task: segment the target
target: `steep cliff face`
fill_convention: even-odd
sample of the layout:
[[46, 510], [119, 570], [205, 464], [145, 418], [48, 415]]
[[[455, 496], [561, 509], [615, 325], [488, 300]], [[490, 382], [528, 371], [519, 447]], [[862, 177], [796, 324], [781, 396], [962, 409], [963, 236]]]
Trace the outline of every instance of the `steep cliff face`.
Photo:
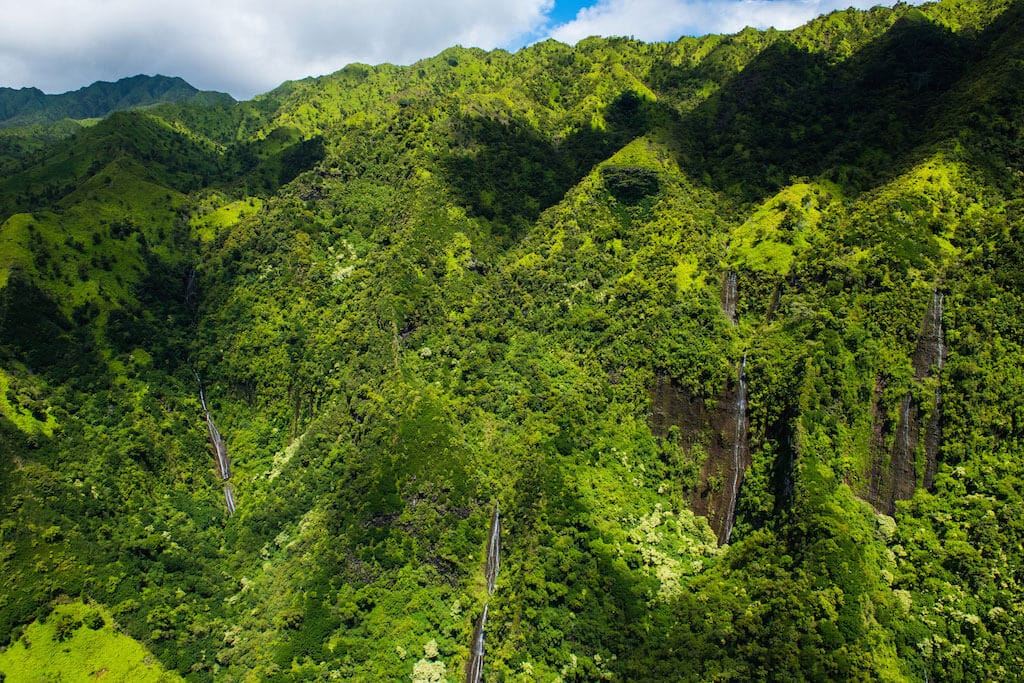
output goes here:
[[750, 463], [750, 454], [747, 418], [746, 382], [742, 363], [734, 377], [711, 402], [697, 394], [686, 390], [660, 376], [650, 390], [651, 402], [650, 423], [652, 431], [657, 437], [676, 439], [688, 457], [700, 467], [697, 483], [688, 493], [690, 506], [695, 514], [706, 517], [720, 544], [728, 542], [735, 519], [735, 510], [745, 473]]
[[935, 387], [923, 434], [925, 459], [922, 483], [925, 489], [932, 490], [937, 467], [942, 438], [942, 374], [946, 353], [944, 331], [944, 303], [945, 295], [937, 289], [933, 294], [913, 358], [916, 379], [921, 382], [927, 378], [932, 379]]
[[[869, 445], [871, 459], [864, 496], [877, 510], [890, 515], [894, 514], [896, 501], [910, 499], [918, 487], [931, 488], [934, 481], [942, 439], [941, 374], [946, 352], [943, 329], [943, 315], [944, 295], [937, 290], [933, 294], [922, 323], [911, 359], [914, 375], [915, 389], [904, 394], [900, 400], [895, 421], [888, 418], [883, 404], [887, 380], [881, 376], [877, 377], [872, 397], [872, 430]], [[927, 385], [934, 385], [933, 395], [927, 399], [919, 398]]]

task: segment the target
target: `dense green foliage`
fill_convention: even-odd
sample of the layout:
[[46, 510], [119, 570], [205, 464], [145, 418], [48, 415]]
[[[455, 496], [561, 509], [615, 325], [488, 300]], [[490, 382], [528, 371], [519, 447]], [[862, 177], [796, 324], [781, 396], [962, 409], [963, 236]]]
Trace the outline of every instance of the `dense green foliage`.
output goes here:
[[[0, 629], [19, 658], [38, 623], [68, 597], [105, 606], [121, 628], [188, 680], [460, 680], [485, 595], [484, 548], [494, 502], [503, 512], [503, 564], [489, 605], [485, 680], [1005, 680], [1024, 666], [1024, 496], [1024, 247], [1024, 2], [945, 0], [929, 5], [832, 13], [791, 32], [752, 31], [651, 45], [628, 39], [586, 39], [574, 48], [547, 41], [513, 54], [456, 48], [408, 67], [352, 65], [330, 76], [293, 82], [240, 105], [175, 104], [110, 116], [86, 130], [33, 147], [33, 161], [0, 181]], [[238, 510], [226, 516], [194, 373], [230, 449]], [[737, 477], [735, 528], [728, 532], [732, 475]]]

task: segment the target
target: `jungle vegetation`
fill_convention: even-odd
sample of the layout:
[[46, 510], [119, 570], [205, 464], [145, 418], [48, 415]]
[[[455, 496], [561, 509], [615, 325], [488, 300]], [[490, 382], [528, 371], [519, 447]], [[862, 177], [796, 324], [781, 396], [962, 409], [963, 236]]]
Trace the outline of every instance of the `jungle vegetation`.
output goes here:
[[[134, 647], [125, 680], [463, 680], [475, 623], [488, 603], [484, 681], [1015, 680], [1024, 664], [1024, 1], [942, 0], [924, 5], [835, 12], [791, 31], [759, 30], [651, 44], [625, 38], [539, 43], [513, 53], [455, 47], [410, 66], [352, 64], [331, 75], [287, 83], [246, 103], [211, 97], [104, 114], [99, 121], [33, 124], [0, 135], [0, 641], [0, 680], [27, 680], [31, 653], [59, 652], [67, 678], [97, 675], [84, 650]], [[236, 511], [229, 515], [203, 407], [228, 444]], [[501, 567], [491, 592], [484, 572], [494, 506], [501, 506]]]

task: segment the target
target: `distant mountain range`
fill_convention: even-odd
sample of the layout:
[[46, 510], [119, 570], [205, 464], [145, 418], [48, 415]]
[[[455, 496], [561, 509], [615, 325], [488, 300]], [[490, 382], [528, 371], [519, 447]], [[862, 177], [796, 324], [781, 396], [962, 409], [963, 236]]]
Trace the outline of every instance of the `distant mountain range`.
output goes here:
[[226, 93], [199, 90], [179, 77], [137, 75], [112, 82], [99, 81], [75, 91], [58, 94], [47, 94], [34, 87], [16, 89], [0, 87], [0, 127], [6, 127], [54, 122], [64, 119], [102, 118], [114, 112], [167, 103], [232, 104], [235, 100]]

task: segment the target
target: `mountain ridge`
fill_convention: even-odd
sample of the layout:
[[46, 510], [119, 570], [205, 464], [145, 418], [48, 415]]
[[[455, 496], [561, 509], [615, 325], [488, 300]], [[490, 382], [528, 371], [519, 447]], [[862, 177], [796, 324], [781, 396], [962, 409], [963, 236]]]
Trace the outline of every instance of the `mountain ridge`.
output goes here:
[[179, 77], [139, 75], [112, 81], [98, 81], [75, 90], [57, 94], [47, 94], [34, 87], [12, 88], [0, 87], [0, 127], [21, 126], [42, 123], [51, 123], [67, 118], [79, 120], [84, 119], [102, 118], [114, 112], [166, 103], [192, 102], [211, 105], [235, 103], [234, 99], [226, 93], [198, 90]]
[[[1024, 538], [1024, 317], [1021, 313], [1024, 110], [1020, 25], [1024, 2], [945, 1], [829, 14], [789, 33], [752, 31], [651, 45], [625, 38], [539, 44], [515, 53], [452, 48], [409, 67], [352, 65], [328, 76], [289, 83], [251, 101], [210, 108], [178, 103], [117, 114], [48, 146], [0, 184], [0, 634], [67, 633], [83, 643], [88, 624], [38, 627], [93, 600], [168, 668], [191, 680], [457, 680], [472, 657], [488, 680], [1006, 680], [1024, 665], [1022, 553]], [[487, 567], [499, 505], [501, 569], [492, 588]], [[227, 499], [213, 453], [230, 450], [232, 497]]]

